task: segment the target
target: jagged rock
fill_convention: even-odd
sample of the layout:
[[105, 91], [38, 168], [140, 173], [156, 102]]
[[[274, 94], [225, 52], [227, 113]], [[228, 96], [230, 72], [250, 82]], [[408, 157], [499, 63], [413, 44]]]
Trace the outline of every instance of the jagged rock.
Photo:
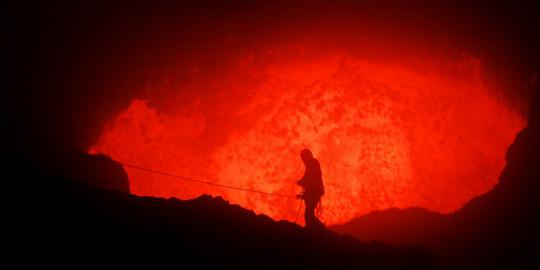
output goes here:
[[147, 260], [172, 263], [185, 267], [237, 267], [291, 269], [343, 269], [348, 268], [385, 269], [432, 269], [436, 267], [432, 255], [421, 247], [399, 247], [378, 243], [361, 243], [351, 237], [328, 231], [310, 231], [286, 221], [275, 221], [264, 215], [257, 215], [251, 211], [229, 203], [222, 198], [205, 195], [191, 200], [168, 199], [149, 197], [139, 197], [121, 192], [98, 189], [79, 182], [32, 170], [31, 166], [25, 166], [24, 173], [10, 177], [32, 182], [32, 187], [17, 212], [22, 214], [20, 220], [23, 239], [17, 240], [27, 244], [25, 254], [46, 254], [62, 260], [66, 257], [84, 260], [101, 260], [107, 258], [133, 261]]

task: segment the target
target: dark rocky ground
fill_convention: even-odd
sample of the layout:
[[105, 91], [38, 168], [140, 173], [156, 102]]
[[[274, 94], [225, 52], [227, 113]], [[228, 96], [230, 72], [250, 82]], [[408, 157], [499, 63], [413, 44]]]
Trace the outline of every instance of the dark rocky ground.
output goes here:
[[[9, 219], [14, 225], [10, 246], [26, 259], [43, 258], [56, 264], [69, 259], [75, 259], [80, 262], [106, 262], [110, 260], [131, 263], [139, 261], [166, 262], [185, 268], [226, 267], [291, 269], [295, 268], [336, 269], [354, 268], [381, 269], [430, 269], [436, 266], [431, 253], [418, 246], [400, 247], [379, 243], [362, 243], [348, 236], [329, 231], [310, 231], [286, 221], [275, 221], [264, 215], [258, 215], [237, 205], [233, 205], [219, 197], [204, 196], [191, 200], [168, 199], [136, 196], [116, 190], [95, 188], [96, 184], [77, 180], [38, 169], [29, 161], [12, 157], [9, 167], [13, 173], [8, 179], [19, 184], [17, 190], [23, 190], [25, 195], [14, 197], [10, 207], [14, 216]], [[110, 164], [105, 162], [104, 174], [111, 173]]]

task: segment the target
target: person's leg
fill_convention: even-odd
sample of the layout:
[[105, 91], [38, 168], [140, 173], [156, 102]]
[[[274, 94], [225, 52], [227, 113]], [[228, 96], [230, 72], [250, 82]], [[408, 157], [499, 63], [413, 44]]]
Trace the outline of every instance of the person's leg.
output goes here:
[[316, 201], [315, 203], [310, 200], [305, 200], [305, 226], [307, 227], [311, 227], [314, 225], [315, 225], [316, 220], [315, 213]]

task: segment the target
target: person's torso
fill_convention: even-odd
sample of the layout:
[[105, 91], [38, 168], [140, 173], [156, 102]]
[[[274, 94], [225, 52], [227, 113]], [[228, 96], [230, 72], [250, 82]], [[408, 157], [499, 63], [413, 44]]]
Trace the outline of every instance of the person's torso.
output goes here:
[[324, 188], [321, 168], [318, 159], [313, 159], [306, 165], [306, 178], [305, 193], [312, 194], [318, 194], [322, 195], [324, 192]]

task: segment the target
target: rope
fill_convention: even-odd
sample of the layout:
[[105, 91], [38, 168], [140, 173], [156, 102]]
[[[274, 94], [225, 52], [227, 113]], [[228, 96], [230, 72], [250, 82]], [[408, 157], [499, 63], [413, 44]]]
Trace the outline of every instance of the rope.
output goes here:
[[320, 199], [317, 205], [316, 211], [316, 215], [317, 219], [321, 219], [320, 218], [323, 212], [322, 199]]
[[[213, 182], [196, 179], [173, 174], [160, 171], [139, 166], [116, 160], [114, 161], [124, 166], [140, 170], [146, 171], [152, 173], [170, 177], [186, 181], [194, 182], [209, 185], [237, 190], [256, 193], [273, 196], [283, 197], [285, 198], [296, 199], [296, 196], [282, 194], [251, 189], [233, 186], [225, 185]], [[109, 161], [111, 160], [106, 160]]]
[[[297, 196], [294, 196], [276, 193], [268, 192], [257, 190], [226, 185], [220, 184], [213, 182], [196, 179], [173, 174], [160, 171], [143, 167], [116, 160], [112, 160], [115, 162], [124, 166], [152, 173], [174, 178], [182, 180], [204, 184], [225, 188], [243, 191], [250, 192], [273, 196], [277, 196], [292, 199], [297, 199]], [[302, 200], [300, 200], [299, 206], [295, 220], [295, 223], [297, 223], [302, 206]], [[101, 159], [107, 161], [111, 161], [111, 160], [95, 156], [96, 158]], [[317, 208], [317, 210], [322, 207], [320, 201]]]

